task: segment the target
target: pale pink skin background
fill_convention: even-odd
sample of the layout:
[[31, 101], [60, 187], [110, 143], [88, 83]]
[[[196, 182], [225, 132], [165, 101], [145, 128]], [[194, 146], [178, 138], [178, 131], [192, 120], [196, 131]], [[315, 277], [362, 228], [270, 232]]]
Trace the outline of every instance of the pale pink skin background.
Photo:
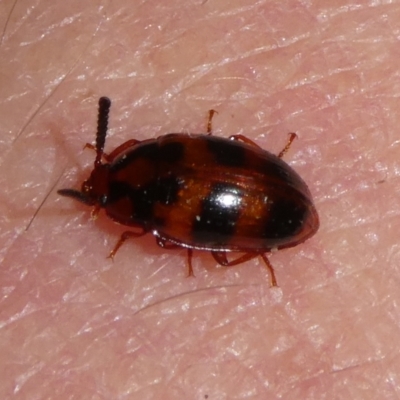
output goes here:
[[[400, 5], [372, 3], [366, 0], [295, 1], [155, 0], [132, 2], [120, 0], [27, 2], [10, 0], [1, 1], [0, 150], [1, 163], [0, 238], [0, 399], [228, 399], [398, 399], [400, 395], [400, 194], [400, 57]], [[268, 273], [258, 260], [230, 268], [218, 267], [208, 253], [194, 252], [195, 278], [187, 278], [185, 251], [162, 251], [151, 236], [125, 244], [113, 262], [105, 258], [124, 229], [101, 215], [97, 221], [90, 221], [90, 208], [56, 194], [57, 188], [78, 188], [91, 170], [94, 153], [81, 148], [94, 140], [97, 102], [102, 94], [113, 99], [107, 151], [131, 138], [146, 139], [172, 132], [204, 132], [208, 109], [216, 108], [214, 135], [244, 134], [275, 154], [285, 145], [288, 132], [295, 131], [299, 136], [284, 159], [308, 182], [321, 218], [320, 232], [306, 243], [270, 256], [280, 286], [270, 290]]]

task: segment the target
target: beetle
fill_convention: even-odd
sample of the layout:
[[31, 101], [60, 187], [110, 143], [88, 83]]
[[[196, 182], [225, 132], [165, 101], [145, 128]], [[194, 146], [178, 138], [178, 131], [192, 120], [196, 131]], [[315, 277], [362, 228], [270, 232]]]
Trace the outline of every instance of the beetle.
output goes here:
[[[124, 232], [109, 256], [113, 258], [120, 247], [128, 238], [137, 237], [150, 233], [154, 235], [159, 246], [166, 248], [182, 247], [188, 250], [188, 274], [193, 276], [192, 261], [192, 250], [203, 250], [210, 251], [216, 262], [224, 266], [233, 266], [260, 256], [270, 272], [272, 286], [277, 286], [274, 270], [265, 254], [274, 250], [291, 247], [303, 242], [315, 234], [319, 227], [319, 218], [307, 185], [301, 178], [282, 158], [297, 135], [292, 133], [286, 147], [276, 156], [261, 148], [243, 135], [235, 135], [225, 138], [212, 136], [211, 122], [215, 111], [210, 109], [206, 134], [195, 134], [171, 133], [155, 138], [141, 141], [134, 139], [127, 141], [108, 154], [104, 152], [111, 101], [106, 97], [100, 97], [95, 145], [85, 144], [96, 152], [93, 171], [88, 179], [83, 182], [81, 190], [61, 189], [58, 194], [72, 198], [92, 207], [92, 218], [96, 217], [101, 209], [105, 210], [106, 215], [116, 222], [134, 229]], [[241, 252], [238, 258], [229, 261], [226, 255], [231, 252]]]

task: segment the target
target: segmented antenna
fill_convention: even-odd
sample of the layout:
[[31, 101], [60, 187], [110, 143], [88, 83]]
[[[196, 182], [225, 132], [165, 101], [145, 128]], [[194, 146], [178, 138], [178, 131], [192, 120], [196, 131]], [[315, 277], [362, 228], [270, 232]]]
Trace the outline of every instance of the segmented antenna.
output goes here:
[[99, 100], [98, 118], [96, 138], [96, 154], [95, 165], [101, 164], [107, 131], [108, 129], [108, 121], [109, 113], [111, 105], [111, 100], [107, 97], [101, 97]]

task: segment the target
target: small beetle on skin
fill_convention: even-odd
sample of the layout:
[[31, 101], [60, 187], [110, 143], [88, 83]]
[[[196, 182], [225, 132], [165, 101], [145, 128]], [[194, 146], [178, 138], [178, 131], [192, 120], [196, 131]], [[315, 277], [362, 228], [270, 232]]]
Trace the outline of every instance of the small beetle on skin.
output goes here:
[[[315, 234], [319, 227], [319, 219], [308, 187], [296, 172], [281, 159], [296, 136], [292, 133], [286, 147], [276, 156], [264, 150], [243, 135], [233, 135], [228, 139], [211, 136], [211, 120], [215, 110], [210, 111], [206, 134], [188, 134], [172, 133], [157, 138], [140, 141], [133, 139], [124, 143], [108, 154], [103, 152], [108, 126], [108, 118], [111, 102], [107, 97], [100, 97], [96, 145], [86, 145], [97, 152], [90, 178], [83, 182], [81, 190], [65, 189], [57, 191], [61, 195], [70, 197], [93, 207], [92, 216], [96, 217], [102, 207], [113, 221], [139, 230], [124, 232], [109, 256], [113, 257], [121, 246], [128, 238], [141, 236], [151, 232], [155, 237], [158, 245], [164, 248], [182, 247], [188, 249], [188, 261], [189, 275], [193, 275], [191, 260], [193, 249], [210, 251], [216, 262], [224, 266], [233, 266], [260, 256], [271, 273], [271, 286], [277, 286], [274, 270], [265, 254], [273, 250], [291, 247], [303, 242]], [[227, 252], [239, 252], [244, 253], [236, 259], [228, 261]]]

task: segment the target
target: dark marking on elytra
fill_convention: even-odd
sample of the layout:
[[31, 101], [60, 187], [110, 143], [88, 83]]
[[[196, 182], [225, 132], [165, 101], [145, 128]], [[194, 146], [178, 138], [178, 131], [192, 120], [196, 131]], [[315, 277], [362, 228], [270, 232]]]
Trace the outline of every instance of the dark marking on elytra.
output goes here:
[[173, 176], [163, 177], [159, 179], [158, 183], [156, 199], [155, 200], [165, 205], [171, 205], [175, 203], [178, 199], [178, 195], [181, 188], [181, 182], [177, 178]]
[[160, 161], [163, 161], [169, 163], [175, 163], [179, 161], [183, 158], [184, 154], [184, 147], [183, 143], [175, 142], [168, 142], [160, 145], [159, 158]]
[[234, 185], [223, 183], [218, 183], [213, 185], [209, 194], [202, 202], [200, 212], [196, 216], [193, 222], [192, 236], [196, 242], [210, 242], [217, 243], [222, 245], [228, 242], [230, 237], [235, 234], [236, 222], [240, 215], [242, 195], [241, 190]]
[[307, 217], [307, 211], [305, 208], [285, 199], [280, 199], [275, 201], [270, 205], [269, 212], [269, 217], [266, 222], [264, 232], [264, 237], [269, 238], [276, 238], [294, 235], [296, 235], [303, 226], [303, 222]]
[[245, 162], [246, 153], [246, 149], [241, 142], [236, 142], [232, 140], [229, 146], [227, 146], [226, 141], [220, 138], [212, 137], [207, 137], [207, 146], [208, 148], [214, 156], [217, 163], [224, 166], [233, 167], [238, 167], [242, 166]]
[[[152, 143], [148, 143], [141, 145], [140, 143], [135, 150], [136, 151], [131, 151], [122, 157], [118, 158], [117, 161], [112, 164], [112, 170], [113, 172], [121, 170], [128, 166], [136, 160], [143, 158], [153, 162], [158, 158], [159, 151], [159, 147], [157, 142]], [[138, 171], [139, 172], [143, 173], [144, 172]]]

